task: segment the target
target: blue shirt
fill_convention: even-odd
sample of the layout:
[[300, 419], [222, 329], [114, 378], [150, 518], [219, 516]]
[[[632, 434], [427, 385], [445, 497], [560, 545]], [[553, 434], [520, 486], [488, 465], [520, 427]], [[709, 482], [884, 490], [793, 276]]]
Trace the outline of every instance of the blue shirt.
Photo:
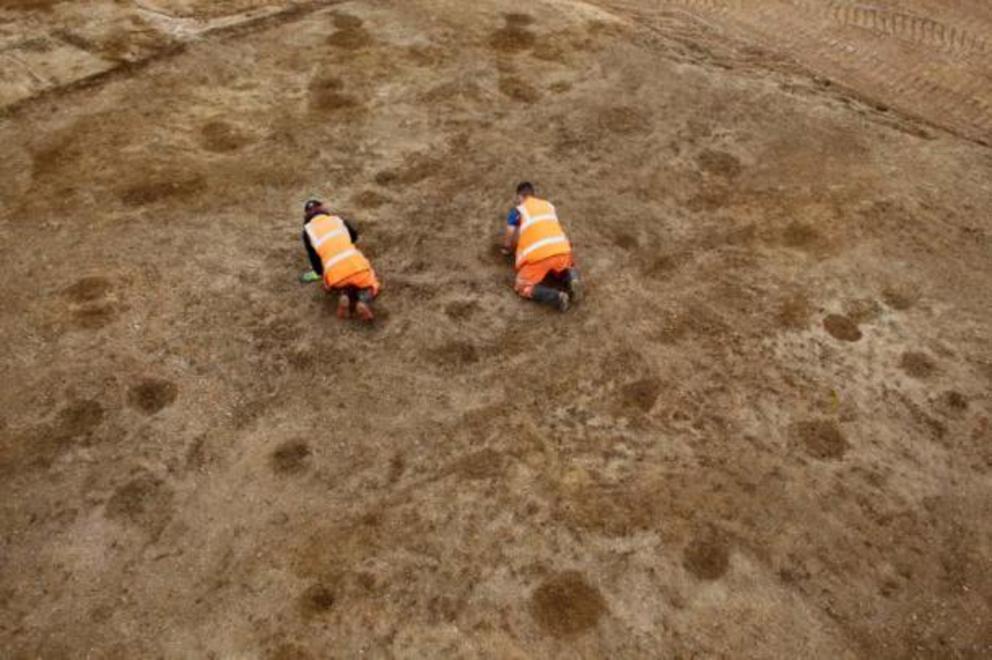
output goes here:
[[512, 208], [507, 217], [507, 222], [508, 226], [513, 227], [519, 227], [521, 220], [521, 216], [519, 212], [516, 208]]

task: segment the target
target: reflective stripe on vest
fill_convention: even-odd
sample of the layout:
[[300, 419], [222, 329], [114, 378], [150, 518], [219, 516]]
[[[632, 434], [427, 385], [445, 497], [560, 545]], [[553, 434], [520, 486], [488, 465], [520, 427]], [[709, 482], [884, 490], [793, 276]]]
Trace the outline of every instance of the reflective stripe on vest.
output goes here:
[[541, 215], [528, 219], [521, 224], [521, 232], [522, 232], [534, 224], [541, 222], [552, 221], [557, 221], [558, 219], [554, 213]]
[[347, 227], [343, 227], [324, 235], [318, 239], [315, 239], [313, 233], [310, 233], [312, 247], [316, 250], [327, 241], [341, 235], [345, 234], [347, 231]]
[[516, 264], [518, 268], [528, 263], [534, 263], [557, 255], [571, 253], [571, 247], [558, 219], [554, 206], [548, 202], [530, 196], [517, 209], [521, 217], [516, 254]]
[[519, 264], [522, 261], [529, 255], [539, 249], [549, 246], [561, 243], [568, 243], [566, 236], [556, 236], [543, 239], [536, 242], [527, 247], [518, 255], [517, 260]]
[[323, 266], [325, 284], [332, 286], [360, 272], [371, 269], [370, 265], [363, 255], [353, 244], [347, 227], [340, 217], [328, 215], [320, 215], [313, 218], [305, 227], [312, 246], [317, 253]]
[[333, 266], [350, 257], [359, 254], [357, 249], [352, 248], [339, 253], [329, 259], [325, 262], [323, 264], [325, 271], [330, 270]]

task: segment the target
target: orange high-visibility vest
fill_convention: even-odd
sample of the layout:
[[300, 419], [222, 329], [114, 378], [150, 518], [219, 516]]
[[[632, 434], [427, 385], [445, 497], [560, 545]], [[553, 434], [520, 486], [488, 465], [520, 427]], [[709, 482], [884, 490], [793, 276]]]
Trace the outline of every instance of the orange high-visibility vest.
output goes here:
[[516, 253], [516, 265], [518, 269], [525, 265], [537, 262], [558, 255], [571, 253], [571, 246], [562, 228], [553, 205], [546, 201], [533, 197], [528, 197], [517, 209], [520, 215], [520, 222]]
[[305, 228], [312, 246], [319, 256], [324, 270], [323, 278], [326, 285], [331, 287], [353, 275], [371, 269], [371, 265], [360, 251], [355, 248], [345, 223], [340, 217], [331, 215], [318, 215], [309, 221]]

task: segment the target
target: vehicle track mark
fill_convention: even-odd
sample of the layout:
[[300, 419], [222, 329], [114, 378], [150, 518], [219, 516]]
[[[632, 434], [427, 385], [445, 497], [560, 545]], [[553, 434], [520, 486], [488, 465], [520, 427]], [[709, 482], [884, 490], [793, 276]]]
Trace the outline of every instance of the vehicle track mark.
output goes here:
[[669, 5], [717, 22], [774, 47], [802, 63], [814, 73], [834, 79], [855, 92], [983, 144], [992, 143], [992, 88], [987, 79], [987, 65], [992, 59], [992, 40], [975, 31], [927, 17], [868, 4], [838, 0], [815, 2], [811, 0], [771, 0], [746, 5], [738, 0], [670, 0]]
[[835, 22], [843, 25], [857, 27], [900, 39], [910, 43], [924, 45], [951, 53], [955, 52], [988, 54], [990, 50], [988, 41], [958, 26], [946, 24], [930, 18], [865, 4], [833, 1], [814, 5], [805, 0], [802, 4], [804, 9], [814, 8], [829, 15]]

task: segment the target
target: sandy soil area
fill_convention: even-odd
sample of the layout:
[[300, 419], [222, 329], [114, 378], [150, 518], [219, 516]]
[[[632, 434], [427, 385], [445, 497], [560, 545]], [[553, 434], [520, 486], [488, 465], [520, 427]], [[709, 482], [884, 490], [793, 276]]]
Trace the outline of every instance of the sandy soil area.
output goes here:
[[[983, 1], [619, 0], [91, 1], [0, 0], [0, 658], [645, 657], [991, 657], [992, 640], [992, 9]], [[517, 299], [496, 245], [515, 182], [527, 178], [555, 203], [578, 250], [589, 292], [585, 304], [561, 316]], [[331, 300], [296, 279], [307, 263], [299, 241], [301, 204], [315, 193], [355, 220], [386, 288], [373, 329], [337, 321]]]

